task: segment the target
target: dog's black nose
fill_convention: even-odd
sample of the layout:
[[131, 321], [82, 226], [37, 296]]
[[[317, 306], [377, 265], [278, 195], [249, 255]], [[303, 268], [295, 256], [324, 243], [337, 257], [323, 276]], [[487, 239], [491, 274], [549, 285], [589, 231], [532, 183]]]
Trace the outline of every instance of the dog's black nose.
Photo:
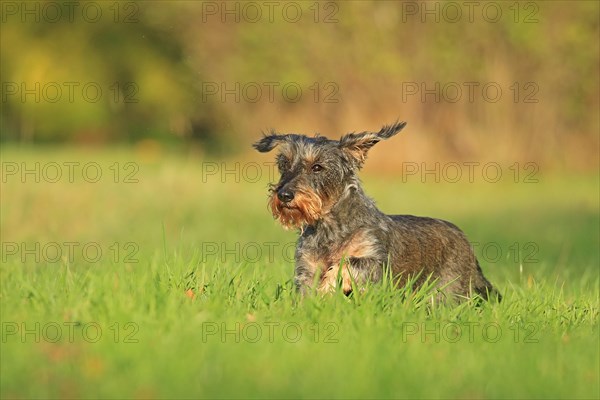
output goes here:
[[277, 192], [277, 196], [280, 201], [284, 203], [288, 203], [294, 199], [294, 194], [291, 190], [282, 189]]

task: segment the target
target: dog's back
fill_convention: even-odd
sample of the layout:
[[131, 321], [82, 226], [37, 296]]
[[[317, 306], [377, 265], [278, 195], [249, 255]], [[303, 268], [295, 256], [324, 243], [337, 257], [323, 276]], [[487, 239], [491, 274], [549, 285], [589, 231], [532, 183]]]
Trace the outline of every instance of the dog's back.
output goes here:
[[442, 288], [444, 292], [468, 296], [474, 292], [487, 299], [488, 295], [497, 293], [489, 281], [484, 277], [476, 257], [471, 246], [463, 232], [455, 225], [449, 222], [438, 219], [408, 215], [391, 215], [392, 239], [389, 247], [390, 255], [390, 265], [394, 275], [405, 279], [410, 275], [415, 275], [420, 273], [418, 283], [429, 277], [438, 281], [438, 286]]

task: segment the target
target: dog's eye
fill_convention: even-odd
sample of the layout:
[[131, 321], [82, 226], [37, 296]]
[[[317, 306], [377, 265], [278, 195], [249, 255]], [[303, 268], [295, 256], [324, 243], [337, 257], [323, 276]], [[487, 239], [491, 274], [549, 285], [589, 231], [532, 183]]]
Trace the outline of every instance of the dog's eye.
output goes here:
[[322, 165], [318, 164], [314, 164], [311, 168], [313, 172], [317, 173], [322, 171], [325, 168]]

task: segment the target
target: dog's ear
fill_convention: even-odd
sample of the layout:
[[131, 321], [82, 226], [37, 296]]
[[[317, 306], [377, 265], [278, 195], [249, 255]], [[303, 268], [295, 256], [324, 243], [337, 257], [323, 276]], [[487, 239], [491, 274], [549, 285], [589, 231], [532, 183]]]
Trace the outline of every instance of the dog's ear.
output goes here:
[[274, 131], [270, 131], [269, 134], [264, 134], [263, 138], [257, 142], [252, 145], [257, 151], [262, 152], [269, 152], [278, 145], [286, 140], [288, 135], [282, 135], [278, 134]]
[[358, 168], [360, 168], [366, 159], [368, 150], [381, 140], [387, 139], [395, 135], [405, 127], [407, 123], [405, 122], [397, 122], [393, 124], [384, 126], [379, 132], [373, 132], [351, 133], [344, 135], [339, 141], [339, 148], [347, 154], [351, 156], [352, 159], [356, 161]]

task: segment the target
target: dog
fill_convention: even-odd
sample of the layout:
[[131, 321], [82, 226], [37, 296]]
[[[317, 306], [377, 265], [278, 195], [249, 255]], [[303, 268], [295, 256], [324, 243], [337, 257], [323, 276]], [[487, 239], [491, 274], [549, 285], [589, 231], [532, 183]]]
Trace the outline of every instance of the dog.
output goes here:
[[376, 132], [348, 133], [336, 141], [317, 135], [313, 137], [297, 134], [280, 134], [272, 130], [252, 146], [261, 153], [269, 152], [278, 146], [276, 161], [281, 176], [278, 183], [270, 184], [268, 205], [274, 217], [286, 228], [298, 228], [300, 232], [295, 254], [295, 285], [303, 296], [314, 290], [324, 293], [340, 288], [348, 296], [355, 289], [363, 290], [367, 282], [380, 282], [388, 272], [395, 283], [402, 285], [410, 280], [417, 287], [432, 279], [441, 298], [465, 299], [476, 295], [486, 300], [493, 295], [499, 298], [499, 294], [484, 276], [470, 244], [465, 235], [457, 226], [444, 220], [408, 215], [386, 215], [377, 208], [374, 201], [365, 194], [357, 174], [366, 160], [368, 151], [379, 142], [390, 138], [406, 127], [406, 122], [396, 122]]

